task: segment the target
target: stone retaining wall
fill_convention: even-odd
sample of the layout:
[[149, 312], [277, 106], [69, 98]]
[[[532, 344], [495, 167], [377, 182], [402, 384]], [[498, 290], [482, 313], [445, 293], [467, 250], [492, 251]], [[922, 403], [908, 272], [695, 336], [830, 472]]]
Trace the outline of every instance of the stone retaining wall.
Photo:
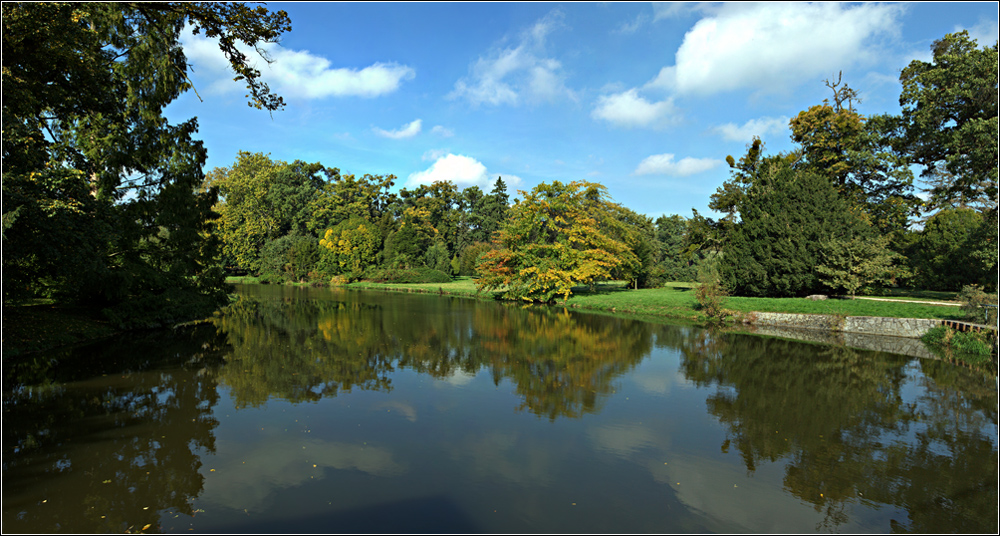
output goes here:
[[919, 339], [927, 331], [941, 324], [941, 320], [856, 316], [841, 317], [830, 315], [754, 312], [753, 325], [819, 330], [872, 335], [878, 335]]

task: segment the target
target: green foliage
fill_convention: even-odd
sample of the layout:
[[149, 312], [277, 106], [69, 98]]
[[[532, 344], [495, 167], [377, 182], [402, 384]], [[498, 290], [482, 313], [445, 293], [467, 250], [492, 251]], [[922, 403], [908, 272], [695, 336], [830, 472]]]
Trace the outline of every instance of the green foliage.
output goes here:
[[320, 259], [320, 251], [316, 240], [312, 236], [291, 234], [267, 242], [261, 252], [261, 273], [269, 276], [269, 280], [280, 279], [287, 281], [302, 281], [307, 279], [309, 272], [314, 271]]
[[329, 173], [320, 163], [309, 164], [299, 161], [288, 163], [272, 160], [264, 154], [240, 151], [232, 168], [215, 168], [206, 178], [206, 186], [218, 188], [222, 200], [216, 208], [220, 216], [216, 225], [216, 233], [222, 241], [225, 259], [234, 267], [254, 273], [262, 272], [262, 248], [268, 242], [290, 234], [303, 236], [309, 232], [313, 205], [324, 183], [319, 173]]
[[431, 268], [421, 266], [417, 267], [401, 269], [388, 267], [371, 269], [364, 274], [363, 280], [379, 283], [444, 283], [451, 282], [452, 278], [447, 273]]
[[493, 249], [494, 246], [490, 243], [482, 242], [475, 242], [465, 247], [461, 253], [459, 275], [466, 276], [477, 275], [477, 267], [481, 261], [484, 254]]
[[333, 228], [326, 231], [323, 238], [319, 242], [322, 260], [320, 264], [321, 271], [328, 275], [347, 273], [361, 274], [365, 269], [377, 265], [382, 244], [379, 231], [376, 225], [361, 217], [355, 216], [341, 222]]
[[695, 298], [698, 304], [697, 309], [705, 315], [710, 323], [722, 322], [729, 313], [724, 307], [727, 294], [717, 278], [703, 278], [695, 291]]
[[383, 240], [389, 229], [384, 229], [382, 223], [389, 215], [389, 208], [395, 202], [396, 196], [389, 192], [396, 179], [394, 175], [376, 176], [366, 174], [360, 178], [350, 175], [340, 175], [339, 169], [333, 168], [328, 170], [328, 180], [312, 200], [308, 208], [310, 216], [307, 226], [309, 230], [320, 235], [344, 221], [353, 218], [362, 218], [378, 224]]
[[956, 350], [960, 352], [977, 355], [988, 355], [992, 353], [995, 342], [989, 333], [973, 331], [967, 332], [960, 332], [946, 326], [937, 326], [924, 334], [921, 338], [923, 342]]
[[447, 247], [442, 237], [436, 237], [430, 248], [425, 252], [425, 261], [427, 266], [443, 273], [450, 273], [451, 267]]
[[981, 47], [963, 31], [946, 35], [932, 44], [932, 62], [914, 60], [901, 72], [900, 81], [903, 87], [900, 97], [901, 115], [897, 119], [902, 134], [893, 141], [897, 147], [909, 155], [912, 162], [925, 167], [922, 174], [925, 178], [948, 177], [946, 181], [937, 185], [931, 192], [935, 200], [949, 200], [958, 198], [995, 200], [997, 196], [998, 161], [998, 45]]
[[666, 281], [695, 281], [697, 273], [697, 264], [708, 255], [698, 244], [689, 244], [689, 239], [696, 240], [690, 232], [691, 220], [686, 219], [679, 215], [661, 216], [656, 220], [656, 238], [661, 248], [659, 270], [658, 275]]
[[[977, 285], [965, 285], [956, 297], [962, 304], [962, 309], [968, 319], [973, 322], [998, 326], [998, 299], [997, 295], [991, 295], [984, 292], [983, 288]], [[987, 309], [987, 306], [992, 306], [992, 309]]]
[[252, 47], [274, 39], [289, 28], [287, 14], [235, 3], [135, 3], [3, 4], [3, 165], [4, 253], [4, 299], [43, 294], [102, 307], [123, 325], [150, 325], [208, 312], [226, 297], [220, 269], [216, 269], [218, 241], [207, 233], [216, 194], [213, 189], [199, 190], [206, 155], [202, 144], [192, 138], [198, 127], [195, 119], [171, 126], [163, 116], [163, 109], [190, 86], [179, 36], [187, 24], [215, 38], [238, 77], [249, 85], [251, 104], [270, 110], [281, 108], [281, 98], [271, 94], [236, 46], [237, 41]]
[[887, 247], [891, 236], [885, 235], [874, 237], [861, 235], [848, 238], [834, 238], [822, 244], [820, 255], [821, 264], [816, 267], [816, 271], [821, 275], [820, 282], [835, 291], [844, 291], [853, 297], [860, 291], [868, 293], [880, 287], [894, 284], [898, 277], [906, 277], [905, 269], [897, 265], [904, 258]]
[[719, 264], [720, 275], [725, 286], [738, 296], [801, 296], [818, 292], [823, 287], [815, 271], [824, 244], [833, 239], [850, 239], [864, 233], [864, 226], [850, 211], [829, 180], [814, 173], [796, 171], [784, 162], [778, 161], [764, 166], [754, 181], [746, 187], [743, 198], [734, 206], [741, 219], [728, 234]]
[[503, 289], [506, 298], [550, 302], [559, 294], [567, 300], [574, 285], [590, 285], [610, 277], [613, 272], [621, 270], [632, 271], [639, 267], [639, 260], [628, 245], [630, 229], [614, 216], [615, 206], [607, 195], [606, 188], [599, 184], [577, 181], [566, 184], [556, 181], [551, 184], [542, 183], [525, 195], [525, 199], [514, 206], [511, 213], [494, 240], [495, 249], [486, 253], [477, 270], [481, 276], [477, 284], [480, 289]]
[[982, 228], [987, 226], [996, 227], [996, 222], [984, 222], [982, 217], [972, 209], [963, 208], [943, 209], [929, 219], [911, 247], [908, 255], [913, 270], [916, 274], [916, 282], [918, 286], [938, 290], [958, 290], [965, 285], [986, 282], [987, 277], [995, 276], [995, 271], [985, 268], [981, 259], [973, 256], [983, 248], [982, 238], [988, 231]]

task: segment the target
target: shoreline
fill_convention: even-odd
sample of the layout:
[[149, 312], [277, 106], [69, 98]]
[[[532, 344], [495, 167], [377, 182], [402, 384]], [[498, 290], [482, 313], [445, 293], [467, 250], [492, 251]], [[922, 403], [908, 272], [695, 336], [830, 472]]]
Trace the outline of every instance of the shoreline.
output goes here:
[[[921, 344], [919, 337], [934, 326], [964, 324], [943, 318], [933, 319], [920, 318], [781, 312], [735, 311], [738, 316], [736, 322], [726, 328], [762, 334], [775, 329], [791, 333], [802, 333], [795, 339], [816, 343], [812, 334], [825, 334], [841, 339], [853, 340], [869, 335], [880, 338], [903, 339]], [[5, 354], [14, 357], [33, 354], [62, 347], [93, 342], [121, 334], [126, 331], [112, 328], [84, 311], [69, 309], [33, 307], [22, 315], [5, 309], [4, 317], [45, 317], [38, 325], [59, 326], [58, 333], [53, 337], [39, 336], [30, 344], [24, 344], [18, 328], [14, 329], [16, 341], [10, 342], [6, 332], [3, 343]], [[683, 304], [666, 305], [662, 303], [609, 304], [591, 295], [575, 295], [568, 302], [545, 305], [612, 315], [631, 317], [647, 321], [675, 321], [706, 327], [707, 319], [701, 312]], [[447, 284], [404, 284], [357, 282], [338, 286], [314, 285], [323, 288], [426, 294], [490, 301], [497, 301], [492, 292], [480, 292], [464, 287], [446, 289]], [[927, 357], [934, 352], [929, 347], [926, 352], [903, 352], [916, 357]], [[911, 344], [893, 345], [907, 348]], [[980, 326], [996, 331], [994, 327]], [[452, 282], [453, 286], [464, 283]]]

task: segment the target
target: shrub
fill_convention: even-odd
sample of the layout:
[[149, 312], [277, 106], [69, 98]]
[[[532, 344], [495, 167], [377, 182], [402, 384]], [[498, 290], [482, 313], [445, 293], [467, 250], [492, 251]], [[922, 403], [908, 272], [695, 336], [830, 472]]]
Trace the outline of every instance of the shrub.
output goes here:
[[969, 320], [978, 323], [997, 325], [997, 309], [993, 308], [988, 319], [987, 316], [987, 305], [997, 306], [997, 296], [988, 294], [978, 285], [973, 284], [964, 286], [957, 297], [962, 304], [961, 308]]
[[418, 267], [409, 269], [393, 268], [386, 268], [374, 269], [367, 272], [364, 278], [369, 281], [381, 283], [442, 283], [451, 282], [452, 278], [447, 273], [427, 267]]
[[986, 332], [960, 332], [945, 326], [938, 326], [930, 330], [921, 337], [922, 342], [949, 348], [965, 353], [979, 355], [991, 355], [993, 346], [992, 335]]
[[695, 297], [698, 304], [698, 310], [702, 311], [708, 318], [710, 322], [720, 322], [730, 313], [723, 307], [727, 294], [725, 290], [717, 279], [703, 279], [701, 283], [696, 290]]

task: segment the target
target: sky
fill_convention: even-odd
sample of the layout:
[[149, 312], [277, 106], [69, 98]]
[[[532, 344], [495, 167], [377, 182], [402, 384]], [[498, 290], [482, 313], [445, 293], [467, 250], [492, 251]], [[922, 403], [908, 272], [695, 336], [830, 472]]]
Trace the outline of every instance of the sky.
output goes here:
[[998, 41], [997, 3], [500, 3], [267, 3], [267, 9], [287, 11], [293, 28], [276, 43], [264, 45], [272, 63], [251, 52], [264, 81], [287, 102], [285, 109], [271, 113], [247, 107], [246, 90], [234, 78], [215, 42], [187, 31], [181, 38], [195, 87], [166, 108], [166, 117], [175, 124], [195, 116], [209, 156], [205, 171], [234, 164], [239, 151], [267, 153], [273, 160], [317, 162], [345, 173], [397, 176], [396, 190], [448, 179], [461, 188], [477, 185], [487, 193], [500, 175], [513, 198], [543, 182], [584, 180], [604, 184], [613, 200], [650, 217], [675, 214], [719, 216], [707, 208], [710, 195], [730, 177], [725, 156], [740, 157], [755, 134], [764, 140], [768, 154], [792, 149], [788, 119], [833, 95], [823, 81], [839, 78], [861, 95], [860, 114], [899, 113], [899, 72], [913, 60], [930, 61], [932, 42], [963, 28], [984, 47]]

